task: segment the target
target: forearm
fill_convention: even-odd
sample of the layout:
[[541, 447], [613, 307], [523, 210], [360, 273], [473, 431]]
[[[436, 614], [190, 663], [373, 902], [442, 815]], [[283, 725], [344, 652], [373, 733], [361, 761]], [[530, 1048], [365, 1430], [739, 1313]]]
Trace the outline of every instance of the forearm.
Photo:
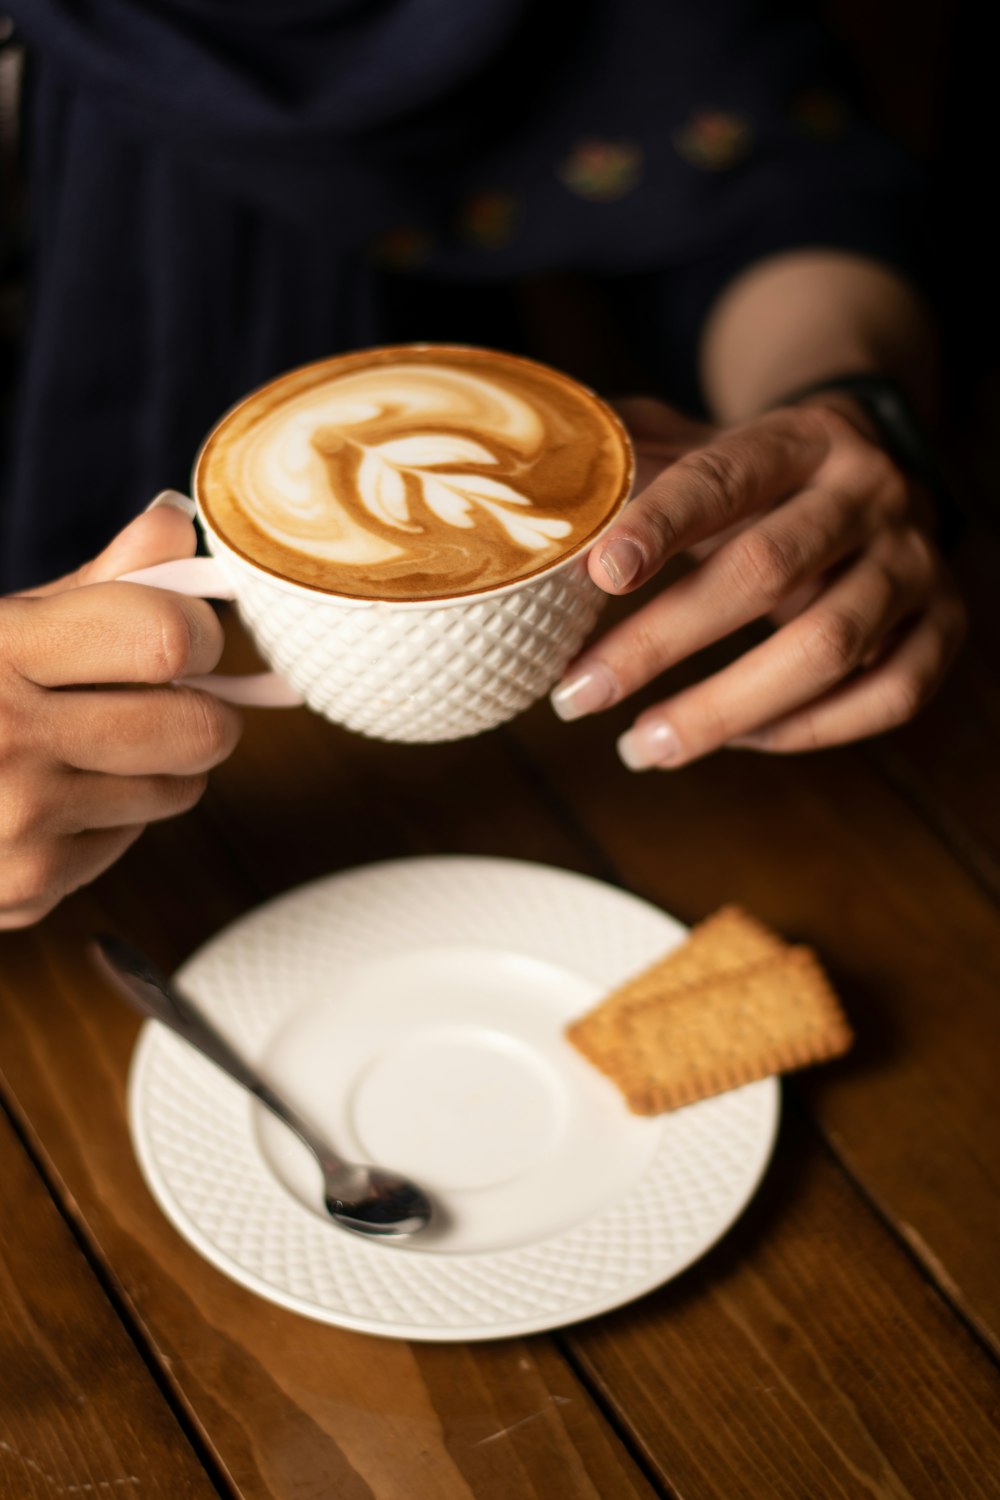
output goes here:
[[929, 311], [917, 292], [898, 274], [877, 262], [841, 252], [803, 250], [776, 256], [751, 267], [723, 291], [708, 316], [700, 346], [701, 379], [710, 410], [716, 419], [726, 424], [749, 418], [792, 392], [837, 375], [868, 370], [892, 376], [904, 384], [916, 406], [927, 416], [935, 411], [937, 378], [934, 327]]

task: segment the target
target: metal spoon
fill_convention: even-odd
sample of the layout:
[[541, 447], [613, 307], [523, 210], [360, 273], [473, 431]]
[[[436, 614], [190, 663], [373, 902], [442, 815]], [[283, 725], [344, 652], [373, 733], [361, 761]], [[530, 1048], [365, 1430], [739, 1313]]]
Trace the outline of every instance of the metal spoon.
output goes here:
[[281, 1098], [214, 1028], [186, 997], [139, 952], [117, 937], [104, 934], [93, 941], [90, 950], [97, 967], [138, 1011], [168, 1026], [249, 1091], [291, 1129], [318, 1161], [323, 1175], [325, 1207], [334, 1220], [345, 1227], [361, 1234], [400, 1238], [415, 1234], [428, 1224], [433, 1208], [421, 1189], [398, 1174], [380, 1168], [343, 1162], [285, 1100]]

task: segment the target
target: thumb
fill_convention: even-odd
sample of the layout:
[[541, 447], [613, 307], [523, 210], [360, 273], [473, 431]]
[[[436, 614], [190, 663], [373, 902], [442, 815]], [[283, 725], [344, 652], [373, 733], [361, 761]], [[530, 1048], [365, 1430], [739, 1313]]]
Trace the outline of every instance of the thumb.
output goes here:
[[164, 491], [137, 517], [118, 533], [99, 555], [73, 572], [28, 592], [33, 596], [53, 595], [90, 584], [111, 581], [124, 574], [161, 562], [194, 555], [197, 545], [197, 536], [193, 522], [194, 506], [191, 500], [175, 491]]

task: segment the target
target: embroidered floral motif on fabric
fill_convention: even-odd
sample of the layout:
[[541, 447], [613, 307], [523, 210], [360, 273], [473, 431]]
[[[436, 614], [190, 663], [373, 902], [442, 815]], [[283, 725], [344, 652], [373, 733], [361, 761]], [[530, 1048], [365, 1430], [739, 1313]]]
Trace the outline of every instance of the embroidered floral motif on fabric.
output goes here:
[[458, 221], [458, 232], [463, 239], [483, 249], [490, 250], [500, 249], [512, 239], [517, 229], [522, 213], [522, 202], [515, 194], [503, 191], [494, 190], [481, 192], [467, 201], [461, 210]]
[[590, 201], [609, 202], [619, 200], [634, 190], [641, 178], [644, 164], [642, 147], [639, 143], [626, 140], [615, 141], [589, 139], [580, 142], [556, 170], [560, 181], [572, 192]]
[[374, 244], [373, 253], [376, 260], [393, 269], [405, 270], [420, 264], [428, 258], [433, 247], [433, 240], [428, 231], [416, 226], [397, 226], [383, 234]]
[[830, 90], [816, 87], [800, 91], [792, 99], [790, 109], [792, 120], [800, 131], [816, 139], [833, 142], [840, 139], [846, 133], [850, 119], [850, 108], [845, 99]]
[[695, 112], [684, 126], [673, 134], [673, 143], [679, 155], [692, 166], [706, 170], [717, 171], [729, 169], [741, 163], [748, 156], [753, 140], [752, 126], [746, 117], [718, 109], [702, 109]]

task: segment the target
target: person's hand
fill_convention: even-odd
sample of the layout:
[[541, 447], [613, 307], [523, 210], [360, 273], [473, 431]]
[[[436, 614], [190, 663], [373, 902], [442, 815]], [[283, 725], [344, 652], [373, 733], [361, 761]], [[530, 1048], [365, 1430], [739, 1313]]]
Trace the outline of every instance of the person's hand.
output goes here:
[[654, 576], [669, 558], [684, 553], [699, 559], [693, 569], [587, 648], [552, 695], [557, 713], [568, 719], [610, 707], [694, 653], [754, 620], [766, 618], [778, 625], [773, 634], [727, 666], [643, 712], [619, 742], [619, 752], [630, 769], [679, 766], [728, 745], [780, 752], [812, 750], [880, 732], [909, 719], [936, 690], [965, 633], [965, 610], [932, 539], [929, 510], [922, 494], [832, 398], [781, 409], [724, 431], [689, 422], [656, 400], [619, 403], [640, 455], [637, 494], [588, 559], [591, 576], [608, 593], [625, 594]]
[[179, 678], [212, 670], [224, 644], [221, 626], [209, 604], [141, 585], [112, 582], [119, 574], [195, 552], [195, 527], [184, 512], [166, 505], [141, 515], [95, 560], [75, 574], [29, 594], [0, 598], [0, 928], [24, 927], [38, 920], [69, 892], [95, 878], [132, 844], [147, 823], [187, 811], [204, 791], [207, 771], [230, 755], [240, 733], [240, 714], [205, 692], [169, 685]]

